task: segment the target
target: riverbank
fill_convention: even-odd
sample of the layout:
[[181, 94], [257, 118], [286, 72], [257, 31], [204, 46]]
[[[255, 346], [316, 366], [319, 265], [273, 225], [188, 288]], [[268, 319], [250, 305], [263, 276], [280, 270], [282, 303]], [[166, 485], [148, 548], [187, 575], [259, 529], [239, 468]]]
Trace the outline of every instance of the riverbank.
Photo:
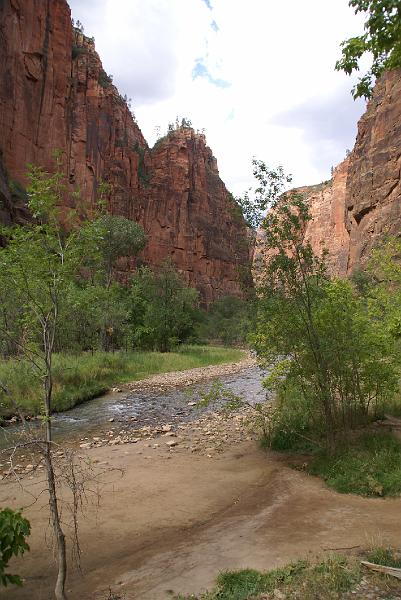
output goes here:
[[[246, 415], [241, 411], [226, 417], [220, 411], [212, 411], [188, 423], [178, 418], [157, 435], [148, 429], [136, 443], [120, 441], [100, 447], [81, 448], [80, 452], [102, 475], [103, 484], [100, 489], [100, 503], [93, 497], [80, 521], [80, 532], [83, 555], [83, 577], [71, 568], [67, 587], [70, 599], [107, 600], [110, 589], [126, 600], [166, 600], [172, 597], [171, 591], [188, 595], [212, 587], [217, 572], [248, 567], [265, 570], [282, 566], [294, 560], [313, 557], [344, 547], [366, 548], [370, 544], [401, 546], [399, 523], [400, 499], [370, 499], [334, 493], [319, 479], [287, 467], [284, 457], [261, 449], [248, 429]], [[0, 482], [0, 503], [14, 508], [28, 506], [24, 513], [32, 522], [31, 551], [11, 564], [25, 579], [24, 588], [12, 590], [14, 600], [45, 599], [50, 598], [55, 570], [51, 550], [44, 552], [44, 538], [48, 524], [47, 501], [43, 492], [36, 503], [32, 504], [32, 494], [39, 494], [43, 487], [41, 474], [37, 471], [16, 482]]]
[[[168, 353], [148, 352], [121, 352], [109, 353], [99, 352], [92, 354], [87, 353], [79, 355], [54, 355], [54, 385], [53, 408], [54, 412], [66, 411], [77, 405], [106, 393], [111, 387], [132, 384], [134, 390], [136, 381], [145, 379], [153, 375], [171, 373], [170, 383], [179, 378], [178, 372], [187, 371], [191, 369], [207, 369], [210, 365], [219, 366], [228, 363], [237, 363], [246, 358], [246, 353], [242, 350], [222, 347], [204, 346], [184, 346], [175, 352]], [[0, 382], [6, 384], [16, 402], [25, 416], [35, 416], [41, 413], [41, 380], [35, 376], [31, 365], [23, 361], [9, 360], [0, 362]], [[0, 391], [0, 419], [16, 419], [16, 412], [6, 394]]]

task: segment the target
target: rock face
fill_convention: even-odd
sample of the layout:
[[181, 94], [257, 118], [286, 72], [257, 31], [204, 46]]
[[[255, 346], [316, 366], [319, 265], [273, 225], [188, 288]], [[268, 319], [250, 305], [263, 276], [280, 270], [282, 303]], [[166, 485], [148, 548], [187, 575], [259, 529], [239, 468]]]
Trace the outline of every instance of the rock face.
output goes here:
[[62, 151], [63, 168], [72, 187], [80, 189], [82, 199], [90, 207], [95, 202], [100, 182], [105, 180], [111, 187], [108, 202], [109, 211], [141, 222], [148, 236], [148, 244], [140, 260], [155, 267], [169, 257], [191, 285], [198, 288], [205, 304], [224, 294], [241, 294], [241, 273], [246, 272], [249, 265], [249, 252], [245, 222], [234, 212], [231, 198], [219, 176], [216, 161], [203, 136], [188, 128], [181, 128], [161, 140], [153, 150], [149, 148], [127, 104], [103, 69], [93, 41], [71, 26], [71, 14], [66, 0], [3, 0], [0, 4], [0, 49], [2, 60], [0, 71], [0, 219], [4, 222], [23, 222], [27, 217], [23, 202], [27, 163], [37, 164], [51, 170], [53, 166], [53, 153], [56, 148]]
[[[369, 102], [366, 112], [359, 121], [357, 138], [354, 149], [349, 156], [335, 169], [331, 180], [318, 185], [299, 188], [293, 191], [303, 194], [309, 207], [312, 220], [308, 222], [305, 232], [305, 239], [309, 241], [316, 254], [321, 255], [324, 248], [328, 253], [328, 269], [332, 274], [342, 277], [350, 275], [355, 268], [364, 266], [371, 250], [386, 234], [401, 235], [401, 70], [395, 70], [385, 74], [375, 87], [373, 99]], [[255, 255], [260, 264], [255, 263], [255, 272], [266, 259], [263, 250], [263, 231], [259, 231]]]
[[359, 122], [356, 143], [350, 157], [346, 195], [347, 225], [350, 235], [350, 249], [348, 271], [352, 270], [359, 263], [363, 264], [373, 246], [386, 234], [400, 235], [401, 229], [401, 69], [388, 72], [377, 84], [373, 99], [369, 102], [366, 113]]

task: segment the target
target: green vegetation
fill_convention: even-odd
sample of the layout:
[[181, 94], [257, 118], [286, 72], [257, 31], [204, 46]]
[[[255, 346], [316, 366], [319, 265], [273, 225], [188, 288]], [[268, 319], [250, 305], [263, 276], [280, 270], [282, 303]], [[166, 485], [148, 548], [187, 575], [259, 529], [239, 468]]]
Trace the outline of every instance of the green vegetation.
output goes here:
[[[221, 364], [239, 360], [243, 355], [243, 351], [219, 347], [198, 346], [181, 346], [177, 351], [168, 353], [152, 352], [117, 352], [113, 353], [101, 352], [74, 355], [58, 354], [54, 355], [54, 387], [53, 410], [58, 411], [67, 410], [75, 405], [104, 393], [115, 384], [139, 380], [154, 374], [184, 370], [192, 368]], [[8, 360], [0, 362], [0, 381], [7, 381], [8, 388], [25, 414], [40, 414], [42, 410], [41, 390], [40, 383], [35, 376], [29, 363], [25, 361]], [[11, 416], [14, 412], [6, 394], [0, 392], [0, 416]]]
[[391, 496], [398, 496], [401, 492], [401, 441], [397, 439], [390, 433], [365, 432], [356, 436], [352, 443], [337, 449], [333, 456], [324, 451], [317, 454], [313, 459], [308, 469], [309, 473], [320, 476], [326, 483], [330, 487], [341, 493], [352, 493], [364, 496], [374, 496], [378, 497]]
[[197, 309], [198, 294], [195, 289], [187, 287], [181, 277], [174, 269], [171, 263], [166, 261], [156, 273], [147, 268], [138, 269], [132, 280], [131, 309], [129, 318], [132, 334], [132, 344], [136, 347], [152, 349], [162, 352], [169, 352], [178, 344], [195, 336], [195, 324], [200, 315]]
[[375, 564], [397, 568], [401, 568], [401, 558], [400, 554], [395, 552], [392, 548], [386, 547], [373, 547], [367, 555], [366, 560], [370, 562]]
[[[372, 313], [365, 299], [359, 296], [350, 282], [328, 277], [324, 257], [317, 257], [309, 243], [304, 240], [304, 229], [311, 216], [302, 195], [291, 192], [281, 196], [272, 202], [272, 209], [264, 219], [265, 247], [271, 258], [264, 272], [257, 294], [259, 299], [256, 329], [252, 336], [253, 344], [260, 358], [271, 371], [265, 382], [266, 388], [278, 395], [279, 399], [272, 417], [271, 442], [277, 444], [279, 439], [283, 448], [290, 443], [290, 438], [302, 439], [306, 436], [317, 448], [323, 444], [330, 453], [347, 437], [352, 429], [365, 425], [382, 411], [387, 402], [391, 401], [397, 391], [399, 374], [399, 350], [393, 335]], [[284, 177], [282, 173], [277, 177], [265, 177], [266, 185], [275, 182], [267, 195], [274, 199]]]
[[[401, 354], [401, 242], [396, 239], [387, 239], [373, 252], [366, 271], [355, 272], [351, 280], [340, 280], [329, 275], [326, 266], [326, 253], [315, 254], [309, 242], [304, 239], [304, 232], [310, 217], [309, 208], [302, 195], [292, 191], [283, 193], [284, 185], [290, 181], [281, 168], [271, 172], [262, 161], [254, 161], [254, 173], [259, 183], [255, 198], [239, 204], [250, 224], [261, 223], [264, 233], [264, 250], [270, 258], [260, 275], [251, 309], [255, 317], [249, 323], [251, 346], [256, 350], [260, 363], [269, 371], [263, 385], [273, 399], [272, 408], [258, 411], [257, 422], [262, 434], [262, 445], [279, 451], [311, 453], [309, 472], [320, 476], [337, 491], [370, 496], [392, 496], [401, 494], [401, 443], [389, 433], [376, 433], [371, 423], [387, 414], [401, 414], [400, 374]], [[267, 207], [271, 207], [263, 219], [261, 211]], [[212, 308], [209, 319], [214, 317]]]
[[[262, 598], [262, 594], [273, 593], [277, 590], [287, 598], [300, 598], [299, 594], [302, 593], [302, 600], [312, 600], [319, 599], [323, 600], [337, 599], [342, 594], [352, 589], [361, 579], [361, 571], [357, 562], [340, 555], [334, 555], [316, 564], [305, 561], [299, 561], [284, 567], [265, 572], [261, 572], [251, 569], [222, 573], [218, 576], [215, 589], [199, 596], [197, 600], [247, 600]], [[194, 596], [186, 597], [178, 596], [176, 600], [196, 600]]]
[[87, 49], [85, 47], [81, 46], [73, 45], [72, 50], [72, 60], [75, 60], [81, 56], [87, 53]]
[[368, 73], [360, 78], [352, 91], [354, 98], [362, 97], [371, 98], [375, 79], [385, 71], [401, 67], [401, 0], [350, 0], [349, 5], [355, 9], [355, 13], [365, 12], [367, 17], [364, 25], [365, 33], [342, 42], [342, 57], [336, 64], [336, 70], [343, 71], [349, 75], [359, 70], [359, 62], [363, 55], [368, 54], [372, 61], [372, 66]]
[[30, 534], [31, 529], [29, 521], [22, 517], [21, 513], [5, 507], [0, 513], [0, 586], [6, 586], [10, 584], [21, 586], [22, 582], [20, 576], [13, 574], [7, 573], [9, 560], [14, 556], [23, 555], [25, 551], [29, 551], [29, 546], [25, 540]]
[[101, 87], [106, 88], [110, 87], [112, 85], [113, 81], [113, 76], [108, 74], [102, 68], [99, 72], [98, 78], [98, 82]]
[[199, 327], [199, 334], [201, 339], [219, 340], [224, 344], [228, 346], [236, 344], [244, 344], [251, 327], [251, 304], [239, 298], [231, 296], [224, 296], [214, 302], [206, 313]]

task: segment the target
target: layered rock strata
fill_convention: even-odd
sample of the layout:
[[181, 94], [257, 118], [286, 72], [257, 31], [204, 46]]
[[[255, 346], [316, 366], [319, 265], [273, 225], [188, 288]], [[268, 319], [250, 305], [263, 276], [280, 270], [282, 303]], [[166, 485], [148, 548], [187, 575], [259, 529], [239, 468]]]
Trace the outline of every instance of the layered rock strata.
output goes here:
[[140, 260], [155, 267], [169, 257], [191, 285], [198, 288], [205, 304], [224, 294], [241, 295], [241, 274], [249, 267], [249, 252], [246, 227], [233, 208], [232, 200], [219, 176], [216, 161], [203, 136], [188, 128], [181, 128], [162, 139], [153, 150], [149, 148], [125, 99], [120, 94], [103, 68], [92, 39], [72, 27], [70, 8], [65, 0], [4, 0], [0, 4], [0, 50], [2, 57], [0, 72], [0, 219], [4, 222], [22, 222], [26, 217], [23, 202], [27, 165], [32, 162], [51, 171], [54, 165], [53, 154], [55, 149], [62, 151], [63, 168], [72, 189], [79, 189], [83, 200], [90, 208], [96, 200], [101, 181], [109, 183], [108, 208], [112, 212], [140, 222], [147, 233], [148, 243]]
[[[334, 275], [342, 277], [350, 275], [356, 268], [364, 267], [371, 251], [386, 235], [401, 235], [401, 70], [395, 70], [385, 74], [376, 84], [373, 97], [358, 124], [358, 133], [353, 151], [334, 171], [331, 180], [318, 185], [298, 188], [294, 192], [303, 194], [308, 205], [312, 219], [306, 224], [305, 239], [309, 241], [316, 254], [321, 255], [323, 250], [327, 251], [328, 270]], [[257, 241], [255, 270], [260, 269], [266, 257], [264, 248], [263, 233], [262, 229], [258, 234]]]

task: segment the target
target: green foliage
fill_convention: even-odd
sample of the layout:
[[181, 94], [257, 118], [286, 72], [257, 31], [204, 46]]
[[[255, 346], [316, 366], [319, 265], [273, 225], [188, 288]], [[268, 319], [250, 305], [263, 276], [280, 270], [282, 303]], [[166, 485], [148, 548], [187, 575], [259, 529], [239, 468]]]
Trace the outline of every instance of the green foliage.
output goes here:
[[[316, 256], [308, 242], [303, 239], [306, 224], [310, 218], [308, 207], [300, 194], [289, 193], [277, 198], [264, 221], [266, 251], [270, 258], [257, 293], [259, 300], [256, 331], [253, 337], [253, 344], [262, 360], [272, 371], [266, 384], [272, 392], [283, 389], [283, 381], [289, 383], [303, 398], [303, 406], [309, 406], [310, 423], [322, 425], [327, 447], [333, 450], [337, 439], [341, 439], [349, 429], [367, 422], [371, 415], [377, 414], [383, 405], [393, 397], [397, 388], [398, 362], [394, 341], [389, 332], [367, 312], [366, 304], [355, 292], [350, 281], [332, 280], [327, 276], [324, 259]], [[292, 397], [284, 394], [279, 408], [287, 414], [294, 414], [292, 403], [286, 408], [285, 403]], [[280, 186], [274, 179], [276, 188], [272, 193], [273, 198]], [[282, 420], [277, 418], [277, 427], [282, 427]], [[297, 420], [291, 420], [293, 427]]]
[[250, 327], [252, 305], [241, 299], [233, 296], [224, 296], [213, 303], [205, 314], [205, 317], [199, 328], [200, 337], [213, 340], [220, 340], [226, 345], [230, 345], [244, 343], [247, 337]]
[[22, 555], [30, 549], [25, 539], [30, 535], [31, 529], [29, 521], [22, 517], [21, 512], [16, 512], [8, 508], [4, 508], [0, 513], [0, 586], [6, 586], [10, 584], [21, 586], [22, 582], [20, 576], [6, 573], [10, 559], [14, 556]]
[[[54, 391], [53, 407], [56, 412], [66, 410], [89, 399], [100, 395], [117, 383], [129, 382], [145, 378], [150, 375], [236, 361], [244, 356], [240, 350], [209, 346], [187, 346], [183, 345], [177, 351], [168, 353], [148, 352], [101, 352], [73, 354], [55, 354], [53, 367]], [[0, 361], [0, 380], [5, 382], [25, 414], [39, 414], [41, 410], [41, 384], [35, 376], [29, 363], [21, 360], [10, 359], [6, 361]], [[0, 416], [12, 416], [14, 412], [7, 396], [0, 391]]]
[[401, 67], [401, 0], [350, 0], [349, 5], [355, 9], [355, 13], [363, 12], [367, 13], [364, 27], [365, 33], [342, 42], [342, 58], [336, 62], [335, 68], [349, 75], [358, 70], [361, 57], [367, 53], [372, 57], [372, 65], [369, 71], [359, 79], [352, 92], [354, 98], [363, 97], [368, 98], [372, 97], [372, 88], [375, 80], [385, 71]]
[[263, 447], [269, 447], [278, 451], [297, 451], [304, 452], [312, 451], [321, 444], [321, 440], [324, 435], [324, 424], [321, 414], [316, 408], [312, 400], [298, 388], [295, 381], [288, 378], [275, 385], [276, 395], [273, 407], [269, 416], [265, 433], [261, 441]]
[[[274, 594], [275, 590], [280, 591], [287, 598], [302, 598], [302, 600], [332, 600], [337, 599], [350, 590], [362, 578], [358, 563], [351, 561], [340, 555], [333, 555], [315, 564], [302, 560], [280, 568], [265, 572], [248, 569], [223, 572], [218, 576], [216, 588], [200, 596], [197, 600], [249, 600], [262, 598], [265, 593]], [[180, 596], [176, 599], [190, 600]]]
[[112, 281], [113, 273], [119, 259], [123, 257], [134, 257], [143, 249], [147, 241], [142, 227], [138, 224], [124, 217], [110, 214], [103, 214], [95, 220], [84, 225], [80, 232], [81, 239], [85, 243], [88, 250], [90, 259], [88, 263], [88, 267], [95, 265], [96, 269], [105, 272], [106, 276], [106, 285], [109, 287]]
[[387, 547], [374, 547], [367, 555], [366, 560], [375, 564], [397, 568], [401, 568], [401, 559], [400, 555], [395, 553], [394, 549]]
[[147, 268], [139, 269], [135, 274], [132, 281], [130, 325], [132, 333], [132, 342], [135, 347], [154, 349], [163, 352], [168, 352], [177, 344], [188, 340], [195, 335], [195, 325], [200, 316], [197, 309], [198, 294], [195, 289], [187, 287], [181, 276], [177, 273], [169, 262], [165, 262], [159, 270], [154, 272]]
[[[237, 197], [235, 200], [246, 222], [249, 227], [256, 230], [262, 222], [265, 213], [270, 204], [276, 200], [279, 195], [283, 192], [286, 185], [292, 181], [292, 177], [284, 174], [283, 166], [279, 166], [276, 171], [269, 169], [263, 161], [252, 158], [253, 174], [258, 183], [258, 187], [254, 190], [250, 189], [244, 193], [243, 197]], [[253, 191], [253, 197], [249, 196]]]
[[318, 475], [323, 478], [328, 486], [342, 493], [352, 493], [364, 496], [398, 496], [401, 492], [401, 442], [389, 433], [381, 433], [367, 432], [360, 435], [349, 444], [339, 448], [334, 455], [330, 455], [325, 452], [319, 453], [314, 459], [308, 469], [311, 474]]
[[72, 50], [72, 60], [75, 60], [81, 56], [87, 53], [87, 49], [85, 47], [81, 46], [73, 45]]
[[113, 76], [108, 74], [102, 68], [99, 72], [98, 78], [98, 82], [100, 86], [106, 89], [112, 85], [113, 81]]

